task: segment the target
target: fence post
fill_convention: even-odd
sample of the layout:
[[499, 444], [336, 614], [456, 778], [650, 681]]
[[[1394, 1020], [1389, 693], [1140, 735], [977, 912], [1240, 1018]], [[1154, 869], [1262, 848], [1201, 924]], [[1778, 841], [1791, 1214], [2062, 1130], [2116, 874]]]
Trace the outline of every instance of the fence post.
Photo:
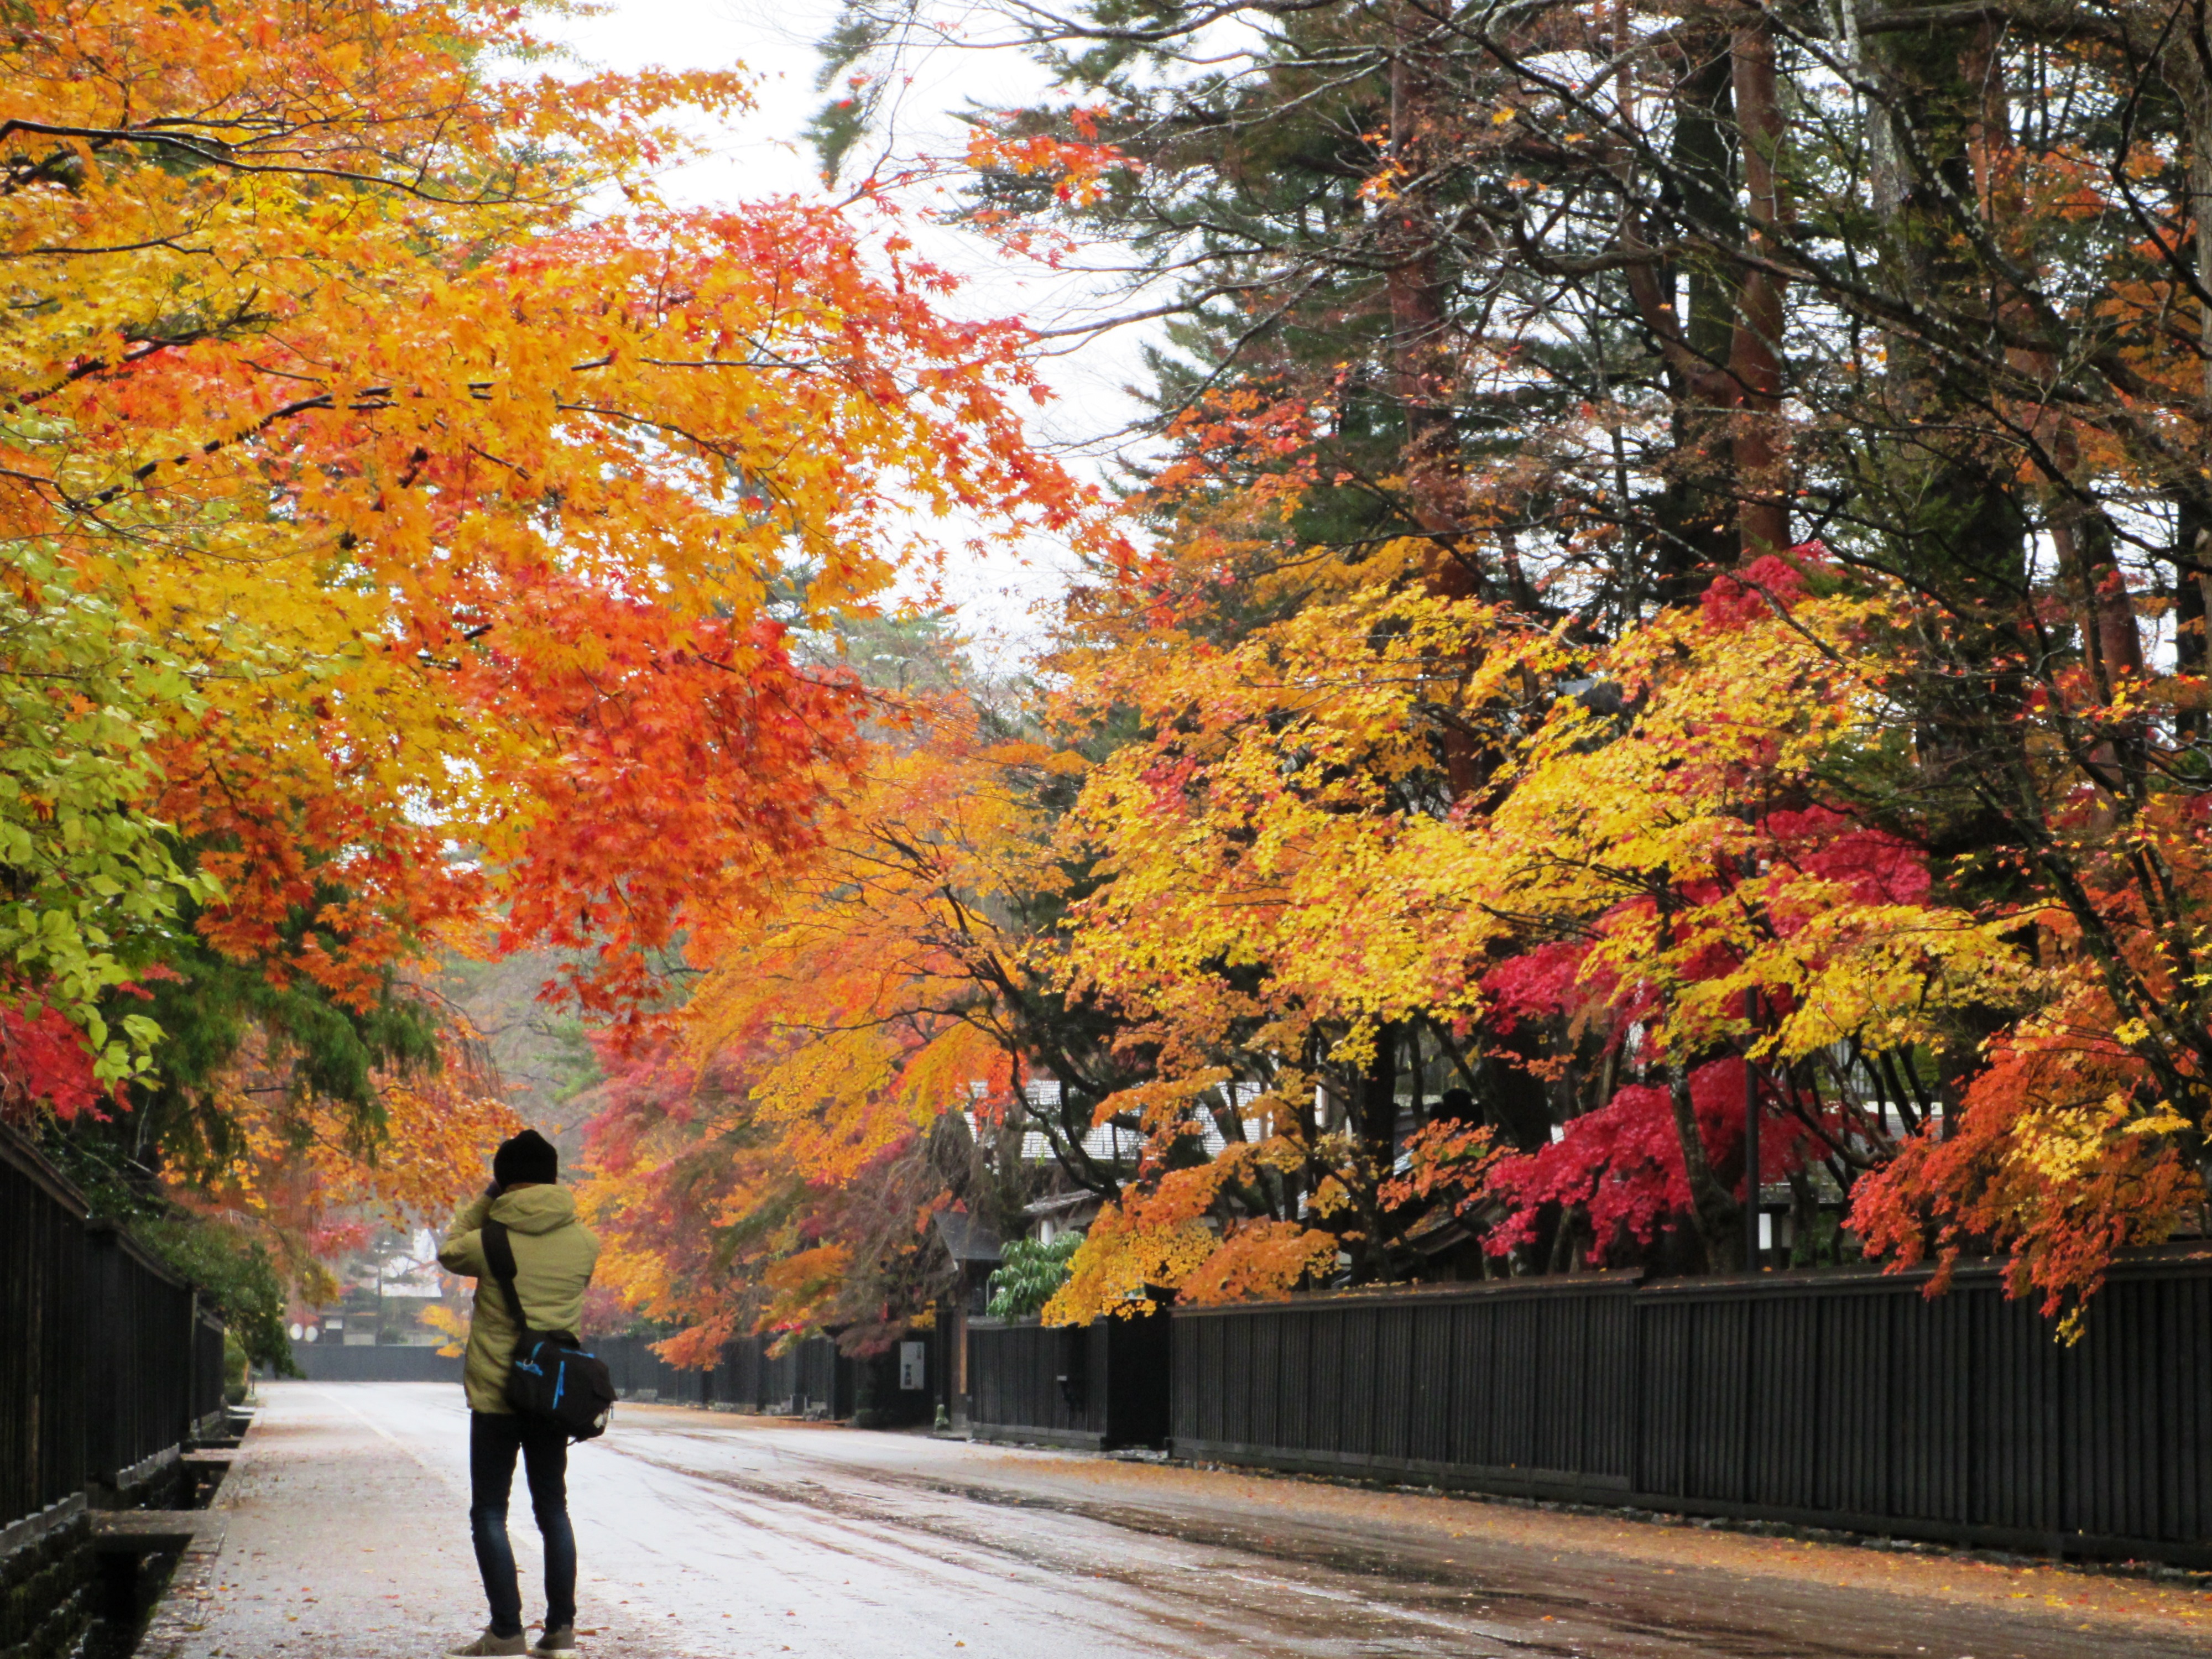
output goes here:
[[167, 1428], [180, 1448], [193, 1440], [197, 1430], [196, 1405], [198, 1361], [198, 1293], [196, 1287], [187, 1287], [180, 1300], [181, 1328], [176, 1331], [174, 1353], [179, 1376], [177, 1384], [167, 1392], [173, 1413]]
[[1756, 988], [1747, 988], [1742, 999], [1747, 1029], [1744, 1048], [1745, 1158], [1747, 1164], [1743, 1255], [1744, 1270], [1748, 1273], [1760, 1272], [1764, 1265], [1761, 1249], [1761, 1188], [1760, 1119], [1757, 1073], [1752, 1056], [1752, 1046], [1759, 1036], [1759, 1000]]
[[85, 1404], [84, 1471], [87, 1487], [95, 1504], [113, 1493], [118, 1473], [123, 1466], [124, 1429], [122, 1270], [125, 1263], [118, 1230], [112, 1221], [96, 1218], [86, 1221], [85, 1340], [80, 1346], [80, 1390]]

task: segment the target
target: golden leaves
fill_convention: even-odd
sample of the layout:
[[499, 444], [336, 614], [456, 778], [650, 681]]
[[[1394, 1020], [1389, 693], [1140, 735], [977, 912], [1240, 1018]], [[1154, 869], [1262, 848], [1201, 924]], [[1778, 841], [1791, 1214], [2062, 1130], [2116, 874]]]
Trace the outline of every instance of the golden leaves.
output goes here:
[[[954, 321], [934, 308], [950, 278], [915, 254], [878, 203], [861, 219], [788, 201], [682, 212], [657, 199], [650, 176], [688, 144], [686, 110], [732, 111], [746, 100], [737, 76], [537, 76], [523, 13], [501, 4], [300, 0], [278, 13], [130, 0], [58, 0], [0, 35], [9, 181], [0, 207], [9, 322], [0, 328], [0, 536], [15, 592], [42, 570], [47, 619], [76, 626], [74, 690], [94, 703], [111, 658], [157, 663], [126, 713], [146, 763], [106, 805], [188, 866], [201, 943], [283, 987], [307, 980], [344, 1010], [372, 1011], [410, 961], [453, 941], [557, 948], [568, 963], [556, 992], [618, 1018], [658, 1005], [668, 957], [717, 930], [820, 965], [824, 1008], [864, 1009], [871, 965], [828, 950], [783, 883], [817, 853], [866, 856], [833, 808], [856, 781], [866, 701], [851, 673], [799, 659], [793, 636], [872, 601], [902, 570], [957, 555], [949, 521], [979, 544], [1046, 531], [1092, 550], [1112, 542], [1092, 497], [1026, 441], [1024, 408], [1037, 391], [1016, 325]], [[345, 1202], [441, 1209], [508, 1116], [483, 1091], [392, 1076], [353, 1111], [221, 1091], [248, 1152], [216, 1184], [240, 1209]], [[854, 1020], [819, 1048], [772, 1031], [761, 1121], [790, 1127], [794, 1163], [811, 1173], [859, 1167], [988, 1064], [973, 1030], [921, 1007], [904, 1029]], [[928, 834], [990, 833], [1005, 790], [943, 803]], [[114, 981], [161, 951], [149, 925], [123, 963], [76, 951]], [[923, 896], [952, 854], [938, 840], [908, 869]], [[728, 1018], [757, 1034], [761, 1012], [724, 983]]]
[[[479, 76], [477, 58], [528, 44], [504, 9], [305, 6], [276, 39], [228, 15], [190, 30], [147, 0], [76, 0], [0, 48], [25, 131], [129, 132], [129, 142], [51, 140], [83, 164], [71, 179], [7, 198], [19, 325], [0, 337], [0, 539], [48, 546], [81, 585], [110, 590], [191, 666], [203, 703], [172, 711], [169, 812], [185, 830], [237, 843], [211, 853], [229, 891], [211, 935], [234, 954], [270, 949], [272, 921], [303, 902], [284, 847], [362, 848], [355, 961], [293, 963], [354, 999], [397, 957], [396, 939], [513, 890], [516, 938], [608, 949], [604, 971], [576, 983], [586, 1000], [616, 1006], [645, 995], [641, 957], [673, 936], [689, 895], [704, 908], [753, 892], [799, 851], [851, 744], [834, 677], [796, 675], [763, 607], [779, 584], [812, 617], [877, 592], [900, 567], [945, 556], [929, 525], [958, 509], [986, 536], [1096, 532], [1085, 494], [1025, 441], [1016, 403], [1035, 389], [1011, 325], [949, 323], [927, 302], [943, 275], [897, 250], [871, 249], [838, 213], [782, 203], [738, 211], [675, 213], [641, 191], [628, 217], [585, 219], [574, 204], [677, 143], [665, 122], [681, 102], [728, 108], [743, 95], [732, 76], [602, 76], [574, 86]], [[651, 860], [619, 831], [650, 825]]]

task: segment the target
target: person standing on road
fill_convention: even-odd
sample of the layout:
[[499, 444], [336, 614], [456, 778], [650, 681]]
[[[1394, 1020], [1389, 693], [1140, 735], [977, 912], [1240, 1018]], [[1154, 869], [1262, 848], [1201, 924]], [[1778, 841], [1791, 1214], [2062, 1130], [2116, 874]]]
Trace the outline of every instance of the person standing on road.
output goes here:
[[[507, 1229], [515, 1268], [515, 1286], [530, 1329], [575, 1333], [581, 1323], [583, 1299], [600, 1250], [598, 1238], [577, 1220], [574, 1196], [559, 1185], [556, 1148], [532, 1129], [501, 1143], [494, 1158], [490, 1188], [457, 1216], [438, 1253], [442, 1267], [477, 1280], [463, 1382], [471, 1412], [471, 1523], [474, 1548], [489, 1606], [490, 1626], [477, 1641], [453, 1650], [448, 1659], [483, 1659], [486, 1656], [574, 1655], [577, 1558], [564, 1492], [568, 1438], [556, 1425], [525, 1421], [513, 1412], [504, 1396], [519, 1329], [486, 1255], [482, 1228], [490, 1219]], [[523, 1460], [532, 1509], [544, 1543], [547, 1610], [543, 1634], [534, 1649], [525, 1639], [517, 1571], [506, 1524], [517, 1453]]]

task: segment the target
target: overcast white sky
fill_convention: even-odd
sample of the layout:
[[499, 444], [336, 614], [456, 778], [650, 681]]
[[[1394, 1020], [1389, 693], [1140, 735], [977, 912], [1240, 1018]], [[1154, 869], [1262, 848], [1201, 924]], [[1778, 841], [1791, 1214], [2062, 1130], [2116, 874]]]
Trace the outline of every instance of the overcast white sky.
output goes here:
[[[813, 46], [835, 23], [836, 0], [611, 0], [597, 15], [540, 21], [591, 65], [617, 70], [645, 68], [747, 70], [756, 77], [757, 109], [726, 127], [703, 133], [712, 154], [663, 178], [662, 188], [674, 202], [726, 206], [773, 196], [821, 197], [825, 193], [802, 128], [823, 98], [813, 89], [820, 63]], [[1139, 333], [1127, 329], [1042, 361], [1058, 399], [1036, 418], [1034, 430], [1087, 477], [1106, 477], [1112, 438], [1138, 411], [1121, 388], [1138, 378]], [[1038, 71], [1012, 52], [939, 46], [913, 58], [898, 100], [893, 140], [902, 153], [958, 154], [965, 129], [951, 114], [969, 102], [1006, 103], [1044, 88]], [[1047, 329], [1102, 315], [1098, 284], [1012, 261], [982, 239], [943, 227], [916, 238], [927, 255], [968, 279], [950, 306], [963, 315], [1018, 316]], [[947, 571], [945, 586], [983, 661], [1007, 666], [1037, 635], [1031, 611], [1063, 582], [1065, 566], [1044, 546]], [[976, 13], [976, 29], [988, 27], [988, 14]]]

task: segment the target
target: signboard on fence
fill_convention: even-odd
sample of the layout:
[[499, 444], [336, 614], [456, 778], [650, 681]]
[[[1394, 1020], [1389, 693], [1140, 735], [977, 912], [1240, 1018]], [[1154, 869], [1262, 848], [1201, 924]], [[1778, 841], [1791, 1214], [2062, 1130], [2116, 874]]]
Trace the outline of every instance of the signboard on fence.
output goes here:
[[926, 1363], [927, 1343], [921, 1341], [903, 1341], [899, 1346], [899, 1388], [903, 1391], [917, 1391], [927, 1388]]

